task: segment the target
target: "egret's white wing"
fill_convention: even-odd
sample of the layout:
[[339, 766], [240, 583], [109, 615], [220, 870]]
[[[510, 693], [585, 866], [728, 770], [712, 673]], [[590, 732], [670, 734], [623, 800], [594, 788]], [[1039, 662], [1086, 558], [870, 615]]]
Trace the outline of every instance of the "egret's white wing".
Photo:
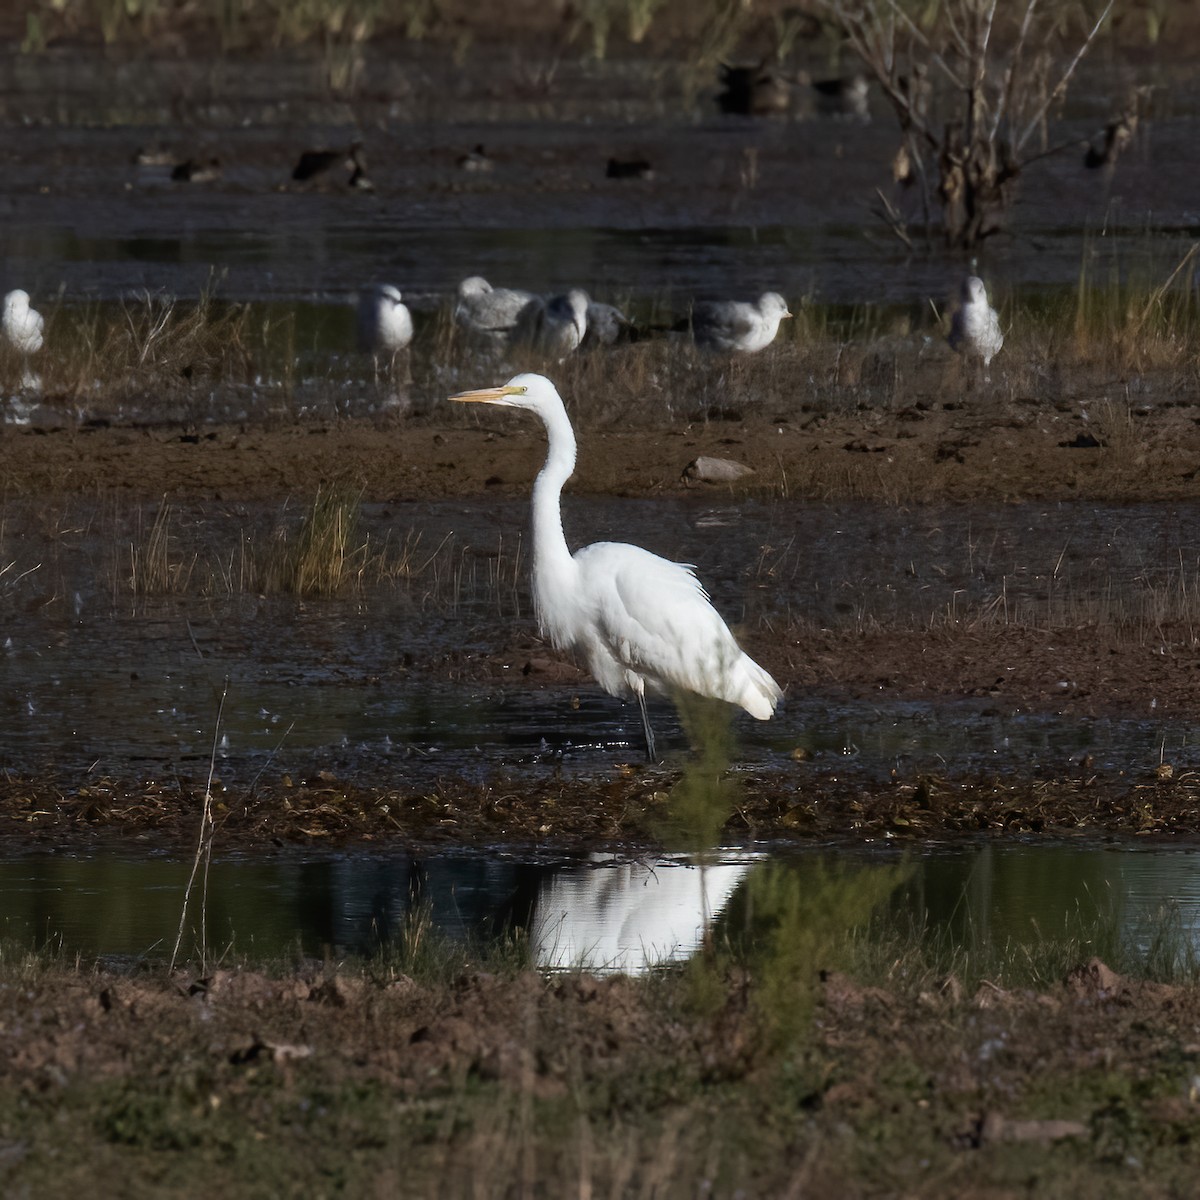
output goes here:
[[[592, 645], [583, 647], [599, 683], [612, 691], [602, 672], [611, 672], [614, 663], [642, 677], [659, 690], [683, 689], [718, 697], [746, 708], [753, 715], [769, 716], [781, 693], [771, 677], [744, 654], [689, 566], [672, 562], [635, 546], [618, 543], [596, 543], [576, 553], [575, 560], [580, 565], [584, 594], [591, 597], [596, 630]], [[631, 685], [628, 681], [618, 691], [627, 693]]]

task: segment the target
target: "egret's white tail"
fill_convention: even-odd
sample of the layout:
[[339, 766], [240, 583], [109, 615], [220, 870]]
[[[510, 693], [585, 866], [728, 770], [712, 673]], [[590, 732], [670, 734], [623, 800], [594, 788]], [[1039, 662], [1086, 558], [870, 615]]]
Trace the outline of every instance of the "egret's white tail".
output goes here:
[[726, 697], [741, 706], [748, 714], [759, 720], [766, 720], [771, 718], [777, 705], [782, 698], [782, 690], [770, 674], [744, 653], [735, 668], [734, 677], [736, 681], [737, 694]]

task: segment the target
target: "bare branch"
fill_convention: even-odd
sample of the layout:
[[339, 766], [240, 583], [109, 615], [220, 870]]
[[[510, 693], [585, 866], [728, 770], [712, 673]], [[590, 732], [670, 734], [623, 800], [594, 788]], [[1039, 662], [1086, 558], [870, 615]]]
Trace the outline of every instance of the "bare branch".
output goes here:
[[1013, 86], [1018, 74], [1026, 40], [1031, 24], [1037, 0], [1029, 0], [1016, 43], [1010, 55], [1005, 81], [989, 133], [990, 140], [994, 141], [998, 134], [1004, 116], [1011, 106], [1013, 95]]
[[1085, 40], [1079, 48], [1057, 85], [1036, 112], [1023, 132], [1014, 144], [1014, 151], [1018, 153], [1028, 140], [1052, 105], [1065, 91], [1076, 68], [1098, 33], [1101, 26], [1108, 16], [1113, 6], [1114, 0], [1109, 0], [1103, 11]]
[[911, 251], [915, 248], [900, 213], [885, 195], [881, 189], [875, 188], [876, 194], [883, 206], [882, 210], [878, 209], [872, 210], [888, 225], [892, 232]]
[[911, 33], [929, 53], [933, 61], [953, 84], [962, 90], [966, 91], [966, 86], [961, 78], [951, 68], [944, 58], [932, 45], [924, 33], [898, 5], [895, 0], [888, 0], [889, 6], [892, 10], [909, 29]]

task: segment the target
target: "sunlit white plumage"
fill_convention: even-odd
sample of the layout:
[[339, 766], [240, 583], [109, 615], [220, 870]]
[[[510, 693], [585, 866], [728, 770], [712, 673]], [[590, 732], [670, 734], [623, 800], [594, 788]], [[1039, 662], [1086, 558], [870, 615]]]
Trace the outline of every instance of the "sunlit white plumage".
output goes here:
[[410, 311], [403, 302], [401, 293], [394, 285], [380, 284], [364, 290], [359, 296], [357, 314], [359, 347], [363, 352], [383, 355], [396, 353], [409, 345], [413, 336], [413, 325]]
[[19, 352], [26, 355], [35, 353], [41, 349], [43, 344], [44, 319], [41, 314], [31, 309], [29, 294], [20, 288], [9, 292], [4, 298], [0, 326], [6, 339]]
[[952, 348], [968, 357], [981, 359], [986, 369], [1004, 344], [998, 314], [989, 304], [984, 283], [978, 276], [970, 275], [962, 283], [960, 306], [953, 316], [948, 340]]
[[649, 759], [655, 760], [654, 743], [645, 707], [646, 688], [664, 695], [680, 688], [739, 705], [758, 720], [770, 719], [783, 693], [772, 677], [743, 652], [688, 565], [674, 563], [628, 543], [599, 542], [570, 553], [563, 534], [560, 505], [561, 489], [576, 467], [576, 439], [562, 400], [551, 381], [537, 374], [521, 374], [505, 385], [459, 394], [453, 399], [528, 409], [544, 423], [549, 443], [546, 461], [534, 485], [532, 503], [533, 595], [541, 629], [555, 647], [578, 653], [602, 688], [613, 696], [637, 698], [641, 710]]
[[560, 360], [578, 349], [586, 336], [590, 301], [587, 293], [580, 289], [572, 289], [566, 293], [545, 298], [535, 297], [520, 311], [512, 339], [530, 346], [538, 353]]
[[495, 288], [480, 276], [472, 276], [460, 282], [454, 314], [456, 323], [468, 333], [495, 339], [509, 339], [516, 328], [521, 313], [535, 298], [532, 293], [519, 289]]
[[690, 324], [696, 344], [707, 349], [723, 352], [753, 353], [762, 350], [775, 339], [781, 321], [792, 316], [783, 297], [776, 292], [766, 292], [755, 302], [728, 301], [698, 302], [692, 309]]

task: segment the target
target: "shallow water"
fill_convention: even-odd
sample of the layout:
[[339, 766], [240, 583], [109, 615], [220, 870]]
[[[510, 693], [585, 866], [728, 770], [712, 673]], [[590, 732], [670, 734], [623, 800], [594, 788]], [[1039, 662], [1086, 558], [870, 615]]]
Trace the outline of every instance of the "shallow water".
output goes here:
[[[603, 854], [555, 861], [525, 860], [501, 853], [415, 857], [396, 853], [215, 861], [210, 872], [207, 912], [210, 950], [253, 956], [370, 954], [398, 944], [417, 915], [442, 934], [480, 946], [521, 930], [537, 965], [637, 972], [655, 964], [686, 959], [699, 945], [708, 918], [721, 938], [753, 934], [754, 913], [744, 894], [754, 872], [777, 868], [811, 902], [833, 881], [895, 869], [896, 858], [820, 850], [779, 853], [762, 848], [716, 850], [702, 868], [682, 857], [629, 860]], [[1121, 945], [1147, 950], [1157, 932], [1175, 930], [1182, 953], [1200, 953], [1200, 850], [1041, 843], [928, 849], [905, 859], [910, 871], [888, 905], [939, 946], [969, 950], [1035, 947], [1044, 939], [1073, 937], [1099, 954]], [[169, 955], [177, 930], [189, 863], [165, 857], [38, 855], [0, 862], [0, 935], [23, 944], [54, 945], [69, 955], [123, 961]], [[196, 928], [194, 915], [183, 944], [188, 954]]]
[[[714, 80], [689, 97], [668, 63], [562, 63], [546, 96], [531, 96], [514, 64], [500, 69], [483, 55], [455, 65], [435, 50], [416, 49], [372, 57], [361, 97], [352, 104], [331, 101], [317, 71], [281, 53], [246, 70], [241, 59], [138, 64], [47, 56], [0, 58], [0, 148], [7, 162], [0, 200], [5, 278], [43, 299], [61, 291], [67, 301], [111, 300], [145, 290], [191, 299], [214, 287], [228, 299], [300, 303], [345, 298], [372, 278], [397, 282], [423, 313], [437, 308], [466, 274], [541, 291], [585, 285], [607, 300], [757, 293], [768, 287], [823, 303], [941, 305], [960, 277], [962, 264], [939, 253], [911, 255], [871, 212], [899, 140], [894, 120], [877, 94], [870, 123], [831, 119], [751, 120], [717, 115]], [[1126, 73], [1097, 59], [1080, 69], [1053, 140], [1080, 145], [1040, 161], [1026, 172], [1009, 235], [981, 247], [981, 264], [991, 283], [1006, 291], [1073, 285], [1087, 253], [1118, 266], [1107, 248], [1117, 230], [1156, 228], [1184, 247], [1200, 226], [1189, 162], [1200, 94], [1193, 72], [1142, 67], [1141, 78], [1159, 85], [1135, 146], [1111, 180], [1082, 168], [1082, 143], [1101, 129], [1130, 82]], [[304, 147], [347, 145], [356, 134], [364, 139], [376, 191], [294, 190], [290, 167]], [[161, 146], [172, 159], [219, 154], [223, 179], [201, 186], [172, 183], [169, 168], [133, 165], [136, 149]], [[607, 180], [603, 170], [609, 156], [650, 158], [658, 174], [649, 182]], [[497, 164], [487, 175], [467, 175], [455, 166], [459, 154], [483, 141]], [[1140, 249], [1124, 248], [1118, 269], [1138, 269]], [[916, 197], [898, 192], [895, 204], [912, 210]]]
[[[511, 648], [535, 634], [520, 547], [527, 502], [502, 500], [483, 507], [448, 501], [405, 505], [402, 513], [431, 552], [448, 538], [441, 573], [374, 586], [349, 599], [301, 601], [289, 596], [132, 598], [123, 584], [135, 514], [77, 506], [54, 517], [9, 505], [4, 545], [15, 566], [0, 594], [0, 766], [11, 771], [146, 777], [197, 772], [209, 759], [220, 696], [228, 688], [217, 748], [221, 779], [245, 785], [263, 770], [300, 775], [327, 769], [361, 783], [419, 786], [447, 772], [473, 779], [514, 763], [591, 772], [640, 753], [637, 709], [604, 696], [589, 681], [535, 687], [519, 676], [529, 652]], [[875, 624], [949, 629], [988, 610], [997, 622], [1109, 622], [1145, 611], [1144, 636], [1152, 650], [1155, 603], [1191, 586], [1200, 568], [1200, 515], [1193, 506], [1018, 505], [909, 508], [573, 498], [566, 505], [566, 528], [572, 542], [619, 536], [694, 564], [723, 615], [742, 627], [871, 629]], [[1153, 705], [1106, 718], [1025, 713], [998, 695], [931, 703], [839, 698], [828, 693], [790, 695], [772, 723], [737, 717], [740, 760], [800, 772], [789, 757], [798, 746], [810, 750], [817, 766], [879, 778], [891, 771], [1063, 770], [1074, 759], [1091, 753], [1099, 769], [1150, 769], [1166, 753], [1180, 766], [1195, 757], [1190, 725], [1158, 716]], [[271, 528], [273, 510], [192, 505], [175, 513], [179, 554], [229, 558], [247, 529]], [[361, 528], [376, 545], [405, 538], [393, 509], [371, 506]], [[687, 747], [671, 705], [659, 701], [653, 715], [669, 752]], [[1056, 684], [1066, 699], [1074, 688], [1069, 660]]]

